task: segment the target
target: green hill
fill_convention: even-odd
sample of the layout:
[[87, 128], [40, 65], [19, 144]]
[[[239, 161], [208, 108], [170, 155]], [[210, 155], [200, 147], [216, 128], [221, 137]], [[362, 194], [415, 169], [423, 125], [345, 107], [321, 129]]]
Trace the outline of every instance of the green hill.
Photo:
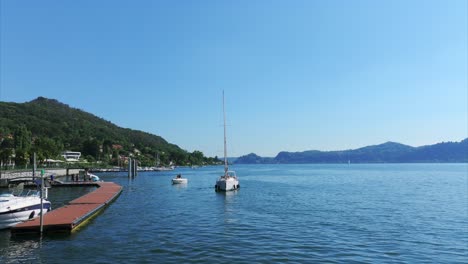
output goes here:
[[89, 161], [98, 161], [117, 166], [119, 156], [137, 156], [143, 166], [154, 166], [158, 155], [161, 164], [169, 164], [171, 161], [178, 165], [213, 163], [215, 159], [205, 157], [200, 151], [188, 152], [173, 144], [169, 143], [162, 137], [141, 131], [123, 128], [103, 119], [79, 109], [73, 108], [56, 100], [40, 97], [30, 102], [20, 103], [0, 102], [0, 159], [4, 164], [12, 153], [16, 153], [16, 164], [28, 163], [32, 152], [38, 153], [39, 159], [52, 158], [59, 158], [61, 152], [65, 150], [78, 151]]

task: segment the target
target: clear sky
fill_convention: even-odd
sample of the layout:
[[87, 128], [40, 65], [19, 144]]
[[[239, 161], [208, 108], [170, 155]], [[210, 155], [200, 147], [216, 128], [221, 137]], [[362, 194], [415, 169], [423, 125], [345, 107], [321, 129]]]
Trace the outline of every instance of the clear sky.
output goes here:
[[342, 150], [393, 141], [414, 146], [426, 145], [444, 141], [460, 141], [468, 136], [468, 25], [466, 0], [379, 0], [322, 0], [156, 1], [73, 1], [32, 1], [0, 0], [0, 101], [25, 102], [44, 96], [97, 115], [120, 126], [156, 134], [188, 151], [199, 150], [209, 156], [223, 156], [222, 105], [222, 89], [226, 92], [228, 156], [239, 156], [253, 152], [263, 156], [275, 156], [279, 151]]

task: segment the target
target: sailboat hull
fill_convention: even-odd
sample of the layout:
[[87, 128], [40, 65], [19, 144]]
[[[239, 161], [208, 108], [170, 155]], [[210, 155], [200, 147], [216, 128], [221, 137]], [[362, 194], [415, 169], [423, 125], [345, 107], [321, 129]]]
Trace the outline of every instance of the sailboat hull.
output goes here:
[[226, 178], [223, 176], [218, 179], [215, 186], [215, 187], [217, 191], [231, 191], [236, 190], [240, 187], [237, 178], [230, 177]]

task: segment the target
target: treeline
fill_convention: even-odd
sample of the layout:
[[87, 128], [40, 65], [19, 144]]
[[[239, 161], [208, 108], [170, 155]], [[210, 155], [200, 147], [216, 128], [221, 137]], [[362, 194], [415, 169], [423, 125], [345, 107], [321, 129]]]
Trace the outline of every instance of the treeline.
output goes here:
[[12, 161], [19, 166], [30, 163], [34, 152], [37, 156], [37, 160], [42, 161], [48, 159], [62, 159], [61, 152], [67, 150], [81, 152], [83, 158], [90, 162], [98, 162], [110, 165], [122, 165], [122, 157], [136, 157], [139, 161], [141, 166], [155, 166], [157, 160], [161, 166], [172, 163], [178, 165], [196, 165], [215, 164], [219, 162], [218, 158], [205, 157], [203, 153], [199, 151], [188, 152], [173, 144], [169, 143], [161, 137], [144, 132], [119, 127], [110, 122], [78, 109], [72, 108], [56, 100], [40, 97], [30, 102], [24, 103], [14, 103], [0, 102], [0, 163], [6, 164]]

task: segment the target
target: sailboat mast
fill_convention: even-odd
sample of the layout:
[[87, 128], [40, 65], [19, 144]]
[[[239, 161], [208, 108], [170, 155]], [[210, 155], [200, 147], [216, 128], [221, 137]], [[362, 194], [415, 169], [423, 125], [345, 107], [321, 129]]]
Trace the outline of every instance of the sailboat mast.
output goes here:
[[224, 89], [223, 91], [223, 118], [224, 136], [224, 165], [225, 175], [227, 175], [228, 167], [227, 156], [227, 152], [226, 135], [226, 119], [225, 108], [224, 93]]

